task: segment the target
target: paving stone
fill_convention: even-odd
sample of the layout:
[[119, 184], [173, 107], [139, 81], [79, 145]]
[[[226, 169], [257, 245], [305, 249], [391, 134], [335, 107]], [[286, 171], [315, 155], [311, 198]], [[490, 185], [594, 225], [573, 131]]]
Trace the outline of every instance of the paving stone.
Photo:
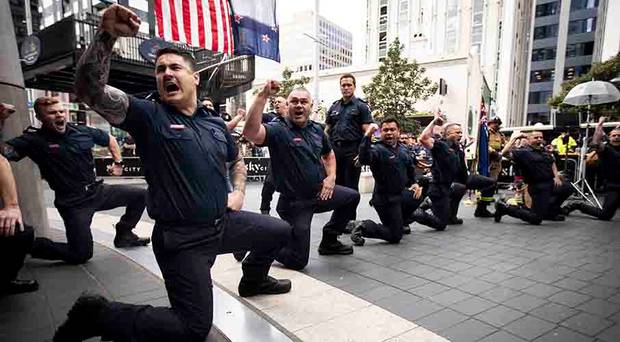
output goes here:
[[514, 277], [509, 279], [508, 279], [499, 283], [500, 285], [516, 290], [521, 290], [531, 286], [537, 283], [533, 281], [522, 277]]
[[[589, 295], [596, 298], [602, 299], [606, 299], [612, 302], [620, 303], [620, 292], [617, 288], [590, 283], [588, 285], [578, 291], [583, 294]], [[618, 300], [616, 301], [613, 300], [615, 294], [618, 296]]]
[[577, 291], [582, 288], [588, 285], [586, 282], [579, 280], [567, 277], [563, 279], [552, 284], [555, 286], [568, 290]]
[[479, 342], [524, 342], [527, 340], [524, 340], [516, 336], [504, 331], [498, 331], [478, 341]]
[[449, 309], [445, 309], [435, 312], [425, 317], [420, 320], [416, 321], [416, 323], [432, 331], [438, 331], [446, 329], [468, 319], [468, 316], [462, 314], [453, 310]]
[[440, 305], [425, 299], [419, 300], [415, 300], [419, 298], [412, 295], [406, 296], [398, 295], [385, 298], [377, 301], [375, 304], [402, 317], [408, 320], [414, 321], [440, 310], [444, 309], [444, 307]]
[[572, 316], [576, 315], [579, 311], [563, 305], [551, 302], [543, 305], [530, 311], [529, 313], [538, 317], [554, 323], [558, 323]]
[[442, 269], [437, 268], [432, 272], [430, 272], [420, 276], [421, 277], [427, 279], [431, 281], [438, 281], [446, 278], [455, 276], [454, 272], [447, 271]]
[[476, 266], [469, 268], [459, 272], [460, 274], [471, 277], [480, 279], [481, 276], [488, 274], [495, 271], [492, 270], [488, 268], [479, 266]]
[[599, 299], [593, 299], [578, 306], [576, 309], [584, 311], [604, 318], [608, 317], [620, 311], [620, 304], [610, 302]]
[[522, 295], [508, 300], [503, 303], [503, 304], [519, 311], [527, 313], [535, 308], [547, 303], [547, 301], [531, 295], [527, 294]]
[[510, 299], [521, 295], [522, 293], [518, 291], [502, 286], [498, 286], [493, 289], [480, 293], [479, 296], [480, 297], [490, 300], [497, 303], [502, 303]]
[[488, 309], [497, 305], [497, 304], [479, 297], [472, 297], [454, 304], [449, 307], [467, 315], [473, 316]]
[[407, 291], [417, 296], [424, 298], [429, 298], [437, 294], [445, 292], [451, 288], [441, 284], [431, 282], [421, 286], [410, 289]]
[[444, 330], [441, 333], [441, 335], [449, 340], [456, 342], [470, 342], [477, 341], [484, 337], [488, 336], [497, 331], [497, 329], [492, 326], [474, 319], [469, 319], [454, 326]]
[[598, 339], [607, 342], [618, 342], [620, 339], [620, 325], [618, 324], [617, 324], [603, 331], [599, 334], [597, 336]]
[[[393, 287], [385, 285], [375, 288], [371, 289], [365, 292], [356, 295], [369, 302], [374, 303], [385, 298], [401, 295], [400, 296], [408, 295], [412, 295], [411, 294]], [[415, 296], [415, 298], [408, 297], [412, 300], [418, 300], [422, 298]]]
[[592, 272], [580, 269], [575, 271], [568, 274], [569, 277], [580, 280], [584, 281], [588, 281], [592, 280], [601, 276], [603, 274], [596, 272]]
[[549, 284], [551, 284], [565, 278], [565, 274], [561, 273], [551, 272], [534, 272], [525, 276], [529, 279], [539, 282]]
[[498, 285], [492, 283], [480, 280], [475, 279], [471, 281], [470, 281], [459, 286], [458, 287], [460, 290], [476, 295], [494, 288]]
[[473, 267], [474, 266], [463, 262], [452, 262], [442, 266], [440, 267], [444, 269], [453, 272], [463, 272], [463, 271]]
[[560, 323], [561, 325], [570, 329], [590, 336], [594, 336], [614, 324], [613, 322], [606, 320], [588, 313], [580, 313]]
[[562, 291], [562, 289], [557, 287], [541, 283], [537, 283], [527, 288], [521, 290], [522, 292], [541, 298], [546, 298], [552, 295]]
[[515, 320], [524, 316], [523, 313], [505, 306], [499, 305], [481, 313], [475, 316], [475, 318], [492, 325], [496, 327], [501, 327]]
[[617, 294], [609, 298], [608, 300], [615, 303], [620, 303], [620, 293], [617, 293]]
[[525, 316], [507, 325], [503, 329], [520, 337], [527, 340], [532, 340], [546, 333], [555, 328], [555, 325], [546, 321], [536, 318], [532, 316]]
[[582, 334], [560, 327], [553, 330], [534, 340], [536, 342], [587, 342], [592, 341], [592, 338]]
[[549, 297], [548, 299], [554, 302], [562, 304], [570, 307], [574, 307], [589, 300], [592, 297], [572, 291], [568, 291], [567, 290], [560, 292]]
[[478, 279], [494, 283], [499, 283], [514, 277], [513, 275], [507, 273], [495, 271], [491, 272], [481, 276]]
[[436, 282], [452, 287], [458, 287], [461, 285], [473, 280], [473, 278], [466, 276], [458, 274], [454, 275], [454, 273], [452, 276], [446, 277], [439, 280]]
[[449, 306], [453, 304], [472, 297], [472, 295], [466, 292], [456, 289], [451, 289], [446, 291], [445, 291], [432, 296], [429, 299], [434, 302], [438, 303], [442, 305]]

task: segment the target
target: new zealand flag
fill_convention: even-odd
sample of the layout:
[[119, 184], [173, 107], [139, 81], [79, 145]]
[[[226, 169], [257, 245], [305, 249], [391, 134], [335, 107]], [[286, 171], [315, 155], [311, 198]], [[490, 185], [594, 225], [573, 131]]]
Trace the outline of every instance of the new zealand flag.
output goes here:
[[232, 24], [235, 43], [234, 53], [237, 55], [255, 55], [274, 60], [280, 62], [279, 43], [279, 29], [276, 19], [276, 0], [230, 0], [233, 16]]

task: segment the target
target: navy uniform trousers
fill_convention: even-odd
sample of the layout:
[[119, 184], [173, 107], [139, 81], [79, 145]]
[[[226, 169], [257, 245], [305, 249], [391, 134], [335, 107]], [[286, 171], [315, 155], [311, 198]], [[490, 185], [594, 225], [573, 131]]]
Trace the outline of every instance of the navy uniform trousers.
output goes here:
[[5, 284], [11, 281], [15, 280], [20, 269], [22, 268], [25, 256], [29, 253], [34, 239], [34, 231], [32, 227], [26, 225], [23, 231], [18, 231], [17, 227], [14, 236], [4, 236], [0, 237], [0, 288]]
[[245, 251], [251, 251], [242, 264], [244, 281], [257, 282], [264, 280], [275, 257], [280, 249], [290, 238], [291, 228], [287, 223], [279, 219], [245, 211], [233, 212], [229, 211], [213, 224], [203, 224], [179, 226], [168, 224], [156, 223], [152, 235], [154, 253], [164, 279], [171, 307], [154, 307], [147, 305], [135, 305], [113, 302], [109, 303], [103, 314], [102, 339], [137, 342], [145, 341], [190, 341], [203, 342], [212, 326], [213, 311], [212, 282], [210, 270], [218, 254]]
[[119, 221], [118, 228], [131, 230], [139, 221], [145, 208], [145, 201], [146, 191], [138, 187], [119, 185], [95, 184], [84, 196], [85, 200], [79, 200], [68, 199], [57, 196], [55, 204], [64, 222], [66, 233], [67, 243], [54, 242], [46, 238], [36, 238], [31, 253], [32, 257], [51, 260], [61, 260], [73, 264], [81, 264], [92, 258], [93, 246], [91, 227], [92, 219], [95, 212], [121, 207], [126, 207], [126, 211]]
[[320, 213], [334, 210], [329, 222], [323, 228], [323, 240], [330, 239], [335, 240], [337, 236], [343, 233], [348, 222], [354, 219], [356, 208], [360, 200], [360, 196], [358, 192], [346, 187], [336, 185], [331, 199], [324, 201], [316, 199], [296, 199], [288, 198], [281, 194], [276, 209], [280, 217], [291, 224], [293, 230], [291, 239], [285, 247], [279, 253], [276, 260], [288, 268], [299, 270], [304, 268], [308, 264], [309, 255], [311, 224], [314, 213]]
[[391, 243], [398, 243], [402, 238], [404, 225], [411, 222], [408, 222], [411, 215], [418, 207], [425, 198], [423, 193], [419, 199], [415, 199], [411, 190], [404, 190], [401, 195], [393, 201], [387, 202], [378, 201], [376, 202], [372, 201], [372, 204], [379, 216], [381, 225], [371, 220], [364, 220], [361, 225], [363, 237], [381, 239]]
[[532, 200], [532, 208], [518, 207], [509, 205], [506, 209], [506, 215], [513, 217], [518, 218], [531, 224], [538, 225], [545, 219], [552, 219], [561, 213], [561, 206], [564, 201], [570, 197], [573, 192], [573, 188], [571, 184], [565, 181], [560, 186], [556, 187], [553, 181], [528, 184], [528, 190]]
[[579, 203], [579, 207], [577, 209], [584, 213], [595, 217], [601, 220], [607, 221], [611, 220], [614, 216], [617, 210], [620, 206], [620, 189], [609, 189], [605, 194], [604, 201], [601, 209], [595, 206], [589, 205], [585, 203]]

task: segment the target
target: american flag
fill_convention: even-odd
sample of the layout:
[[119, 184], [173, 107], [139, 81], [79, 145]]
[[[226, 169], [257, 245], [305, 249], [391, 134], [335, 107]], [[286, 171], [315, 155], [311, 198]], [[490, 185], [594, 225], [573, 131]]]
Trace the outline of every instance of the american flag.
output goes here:
[[155, 14], [157, 22], [157, 30], [158, 36], [168, 41], [182, 42], [192, 46], [198, 46], [213, 51], [232, 54], [234, 47], [231, 22], [231, 8], [228, 0], [154, 0]]

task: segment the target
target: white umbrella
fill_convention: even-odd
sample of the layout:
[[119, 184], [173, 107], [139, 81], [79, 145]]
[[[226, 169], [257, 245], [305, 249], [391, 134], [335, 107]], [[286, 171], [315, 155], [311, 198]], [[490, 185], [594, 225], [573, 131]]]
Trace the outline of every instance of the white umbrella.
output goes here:
[[564, 99], [563, 103], [576, 106], [583, 105], [592, 105], [616, 102], [620, 100], [620, 92], [612, 83], [601, 81], [588, 81], [580, 84], [571, 89]]

